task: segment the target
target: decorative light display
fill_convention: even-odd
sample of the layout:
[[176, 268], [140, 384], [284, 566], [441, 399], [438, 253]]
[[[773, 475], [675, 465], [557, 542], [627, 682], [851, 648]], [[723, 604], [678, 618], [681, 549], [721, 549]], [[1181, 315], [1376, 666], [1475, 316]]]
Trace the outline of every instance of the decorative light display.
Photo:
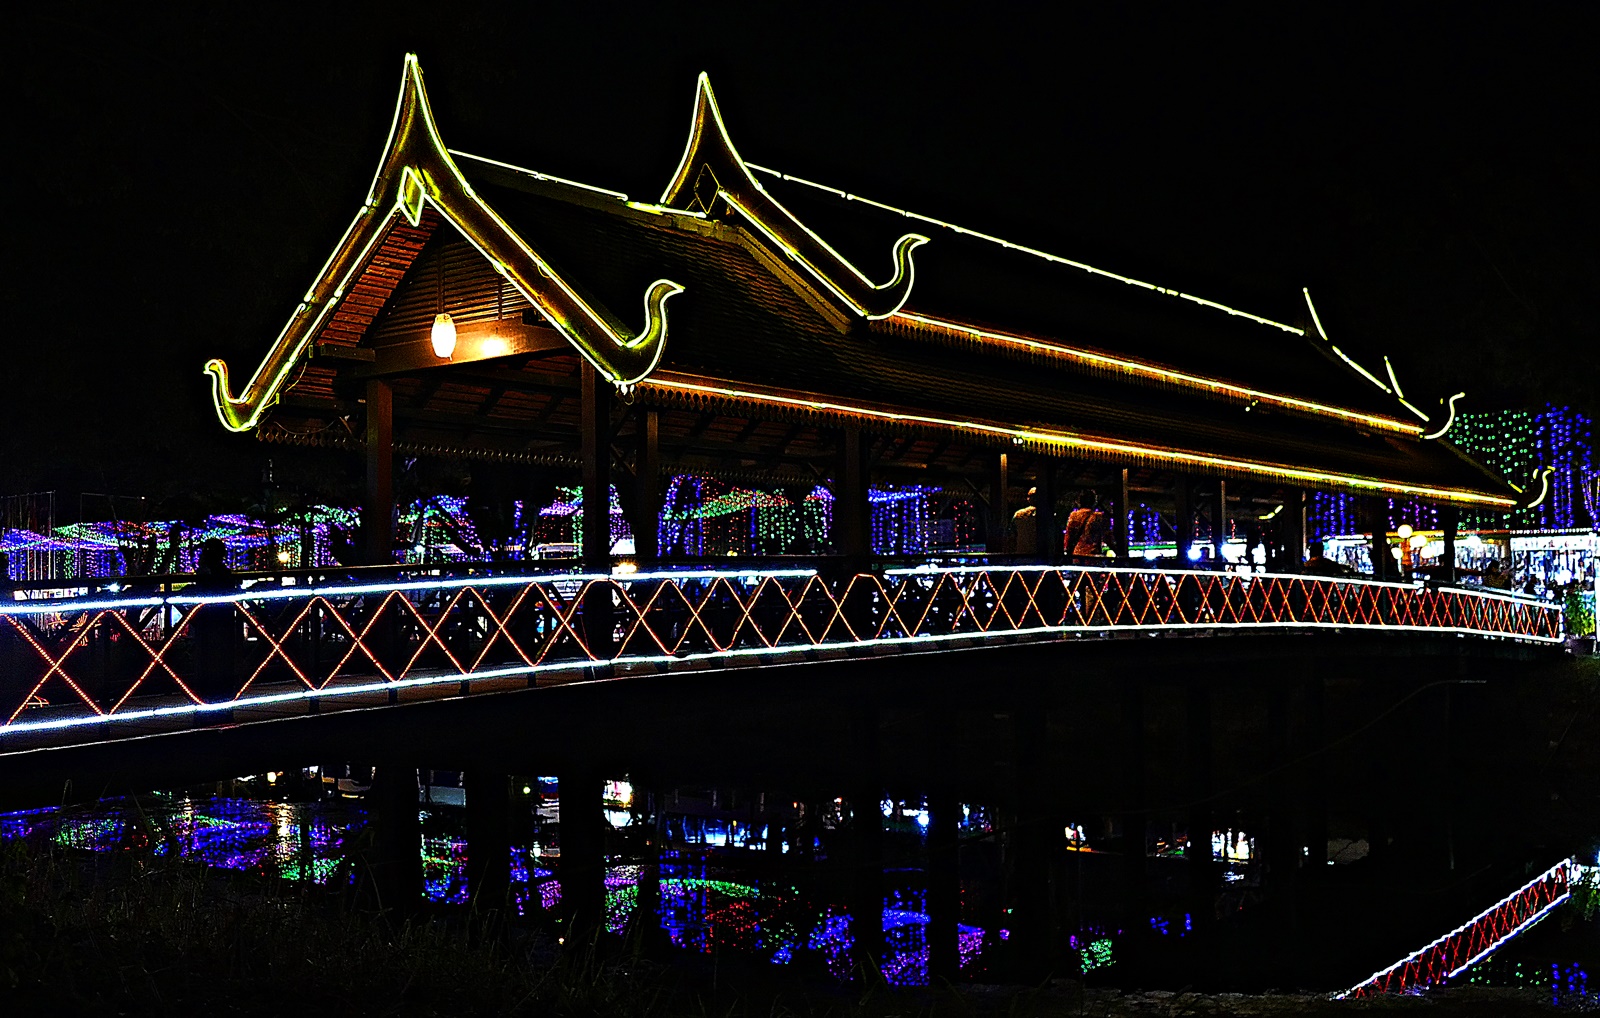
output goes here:
[[[991, 331], [964, 324], [901, 311], [891, 318], [896, 323], [914, 323], [936, 332], [952, 333], [986, 345], [1014, 349], [1047, 356], [1094, 369], [1119, 373], [1160, 383], [1180, 386], [1231, 398], [1246, 407], [1259, 403], [1273, 404], [1302, 412], [1335, 417], [1366, 426], [1413, 435], [1421, 435], [1422, 428], [1407, 422], [1298, 398], [1266, 392], [1218, 379], [1190, 374], [1162, 366], [1018, 335]], [[924, 330], [907, 329], [914, 335]]]
[[1165, 523], [1160, 512], [1141, 502], [1127, 514], [1128, 534], [1129, 547], [1159, 544], [1169, 539], [1173, 531], [1171, 526]]
[[832, 493], [820, 485], [812, 487], [797, 503], [789, 494], [738, 488], [710, 477], [679, 474], [668, 484], [659, 521], [658, 545], [663, 556], [714, 557], [766, 554], [819, 554], [829, 549], [833, 500]]
[[1536, 506], [1507, 513], [1476, 509], [1467, 514], [1470, 522], [1484, 527], [1534, 529], [1600, 528], [1600, 506], [1593, 504], [1600, 489], [1600, 466], [1595, 459], [1593, 419], [1575, 408], [1547, 404], [1541, 408], [1460, 414], [1451, 435], [1452, 442], [1518, 484], [1537, 483], [1536, 475], [1551, 467], [1548, 495]]
[[[1370, 527], [1362, 505], [1362, 497], [1347, 493], [1319, 491], [1312, 493], [1307, 509], [1307, 524], [1313, 538], [1342, 537], [1366, 533]], [[1436, 531], [1442, 525], [1439, 507], [1413, 501], [1386, 499], [1387, 509], [1385, 517], [1387, 530], [1394, 531], [1405, 524], [1417, 530]]]
[[1053, 428], [1018, 426], [993, 420], [939, 416], [892, 406], [841, 402], [821, 395], [745, 385], [734, 386], [672, 371], [662, 371], [641, 382], [639, 387], [667, 400], [683, 399], [683, 394], [748, 402], [888, 426], [916, 425], [994, 440], [1002, 438], [1030, 450], [1050, 455], [1099, 455], [1116, 461], [1210, 471], [1219, 470], [1317, 487], [1350, 488], [1468, 504], [1511, 508], [1516, 499], [1486, 490], [1444, 488], [1389, 479], [1331, 472], [1294, 465], [1200, 453]]
[[1503, 960], [1495, 954], [1469, 969], [1463, 981], [1470, 984], [1518, 989], [1538, 989], [1550, 992], [1552, 1007], [1560, 1007], [1567, 1003], [1588, 1002], [1584, 999], [1589, 997], [1588, 971], [1581, 962]]

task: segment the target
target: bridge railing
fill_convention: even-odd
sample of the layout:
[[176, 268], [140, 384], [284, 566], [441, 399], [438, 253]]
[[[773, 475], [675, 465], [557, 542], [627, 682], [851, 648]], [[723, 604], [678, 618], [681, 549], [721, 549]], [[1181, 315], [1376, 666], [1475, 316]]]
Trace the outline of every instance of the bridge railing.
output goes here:
[[1531, 599], [1461, 589], [1317, 577], [1120, 567], [1007, 565], [903, 566], [854, 575], [825, 575], [812, 568], [728, 568], [604, 574], [458, 575], [395, 572], [340, 578], [302, 576], [251, 581], [246, 590], [204, 591], [171, 580], [145, 593], [127, 590], [53, 599], [51, 589], [31, 588], [0, 604], [0, 735], [295, 701], [310, 709], [333, 698], [429, 686], [448, 693], [487, 680], [554, 678], [618, 664], [667, 666], [832, 650], [889, 653], [959, 642], [1041, 640], [1088, 632], [1313, 629], [1429, 632], [1552, 644], [1563, 638], [1561, 608]]

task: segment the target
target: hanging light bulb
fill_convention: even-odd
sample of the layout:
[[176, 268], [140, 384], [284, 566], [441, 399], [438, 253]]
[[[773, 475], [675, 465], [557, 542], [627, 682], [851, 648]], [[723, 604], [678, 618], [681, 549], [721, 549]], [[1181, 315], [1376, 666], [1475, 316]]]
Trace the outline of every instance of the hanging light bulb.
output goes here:
[[432, 327], [431, 340], [435, 355], [442, 359], [448, 359], [452, 356], [457, 340], [457, 330], [452, 318], [448, 313], [441, 313], [436, 316]]

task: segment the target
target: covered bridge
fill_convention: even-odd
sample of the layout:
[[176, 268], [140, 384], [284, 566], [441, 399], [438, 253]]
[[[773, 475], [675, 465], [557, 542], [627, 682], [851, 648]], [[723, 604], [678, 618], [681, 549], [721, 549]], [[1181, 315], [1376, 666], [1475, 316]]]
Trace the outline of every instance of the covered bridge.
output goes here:
[[1004, 525], [1034, 487], [1042, 557], [1060, 557], [1060, 493], [1093, 486], [1113, 515], [1112, 549], [1127, 554], [1129, 506], [1145, 503], [1172, 520], [1181, 557], [1202, 532], [1218, 545], [1231, 530], [1266, 548], [1270, 566], [1297, 567], [1306, 539], [1304, 506], [1308, 491], [1334, 491], [1442, 505], [1512, 508], [1522, 493], [1446, 441], [1454, 406], [1409, 404], [1392, 367], [1360, 365], [1327, 339], [1307, 293], [1305, 321], [1282, 323], [745, 163], [735, 148], [702, 75], [682, 161], [655, 202], [449, 149], [432, 117], [416, 57], [407, 56], [391, 135], [365, 202], [285, 327], [241, 387], [219, 359], [207, 363], [220, 422], [266, 441], [360, 452], [367, 460], [364, 550], [370, 563], [393, 562], [393, 468], [396, 455], [493, 461], [582, 478], [585, 559], [607, 564], [609, 487], [616, 484], [643, 560], [655, 558], [664, 477], [709, 474], [770, 491], [826, 486], [834, 498], [831, 546], [819, 549], [862, 563], [871, 553], [869, 486], [913, 482], [967, 491], [986, 508], [988, 550], [1000, 552]]

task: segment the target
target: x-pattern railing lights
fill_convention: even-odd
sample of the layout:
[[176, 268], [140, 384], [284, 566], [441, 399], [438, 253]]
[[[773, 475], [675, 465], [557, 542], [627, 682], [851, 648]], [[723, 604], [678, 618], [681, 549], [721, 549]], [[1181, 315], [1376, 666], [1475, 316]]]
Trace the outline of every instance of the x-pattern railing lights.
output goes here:
[[1570, 859], [1562, 861], [1452, 931], [1338, 995], [1336, 999], [1368, 997], [1382, 994], [1411, 992], [1444, 983], [1466, 971], [1515, 936], [1526, 931], [1569, 897], [1571, 884], [1587, 868]]
[[335, 695], [353, 688], [588, 669], [615, 661], [709, 661], [741, 655], [862, 646], [888, 652], [921, 641], [1044, 638], [1085, 631], [1283, 628], [1427, 631], [1555, 643], [1563, 636], [1560, 608], [1514, 596], [1370, 581], [1130, 567], [926, 566], [828, 579], [809, 569], [734, 569], [644, 573], [404, 578], [388, 582], [128, 598], [0, 603], [0, 732], [38, 726], [34, 719], [100, 718], [130, 713], [136, 703], [171, 700], [206, 710], [268, 697]]

